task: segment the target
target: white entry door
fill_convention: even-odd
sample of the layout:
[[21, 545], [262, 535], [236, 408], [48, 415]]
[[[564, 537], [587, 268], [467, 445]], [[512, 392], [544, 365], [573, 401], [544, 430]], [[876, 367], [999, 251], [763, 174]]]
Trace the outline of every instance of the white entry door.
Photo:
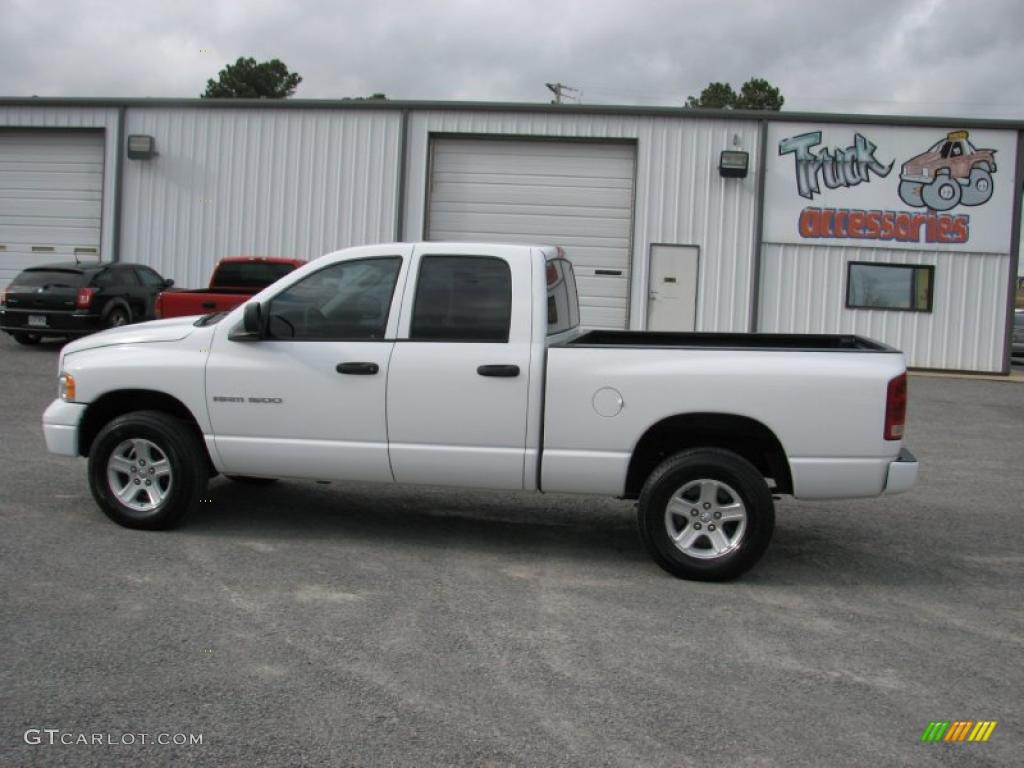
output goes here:
[[650, 253], [650, 282], [647, 329], [653, 331], [670, 331], [687, 332], [696, 330], [697, 288], [698, 282], [699, 250], [698, 246], [653, 244]]

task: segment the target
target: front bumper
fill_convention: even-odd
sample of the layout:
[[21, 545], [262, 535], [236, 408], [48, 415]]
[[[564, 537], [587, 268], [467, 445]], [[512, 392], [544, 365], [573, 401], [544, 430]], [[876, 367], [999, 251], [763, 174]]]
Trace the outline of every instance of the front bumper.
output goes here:
[[48, 407], [43, 415], [43, 429], [47, 450], [55, 454], [71, 456], [78, 456], [78, 434], [80, 422], [88, 406], [82, 403], [66, 402], [57, 398]]
[[883, 493], [887, 495], [902, 493], [910, 489], [915, 484], [919, 468], [919, 464], [915, 456], [906, 448], [901, 448], [899, 456], [889, 464], [885, 487]]

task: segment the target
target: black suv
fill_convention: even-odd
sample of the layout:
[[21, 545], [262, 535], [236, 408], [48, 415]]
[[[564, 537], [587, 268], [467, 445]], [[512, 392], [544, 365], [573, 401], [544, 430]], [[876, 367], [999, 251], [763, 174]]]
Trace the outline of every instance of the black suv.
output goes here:
[[121, 263], [65, 263], [31, 267], [21, 272], [0, 294], [0, 329], [10, 334], [21, 344], [36, 344], [45, 336], [78, 336], [98, 330], [154, 318], [153, 308], [156, 294], [174, 284], [147, 266]]

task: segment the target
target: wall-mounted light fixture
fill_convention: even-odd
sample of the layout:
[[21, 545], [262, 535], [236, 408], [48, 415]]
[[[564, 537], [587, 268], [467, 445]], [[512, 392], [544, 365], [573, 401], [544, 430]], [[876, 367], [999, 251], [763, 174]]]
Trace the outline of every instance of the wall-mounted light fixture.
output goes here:
[[719, 170], [721, 177], [728, 178], [745, 178], [748, 172], [749, 158], [748, 152], [736, 150], [723, 150], [720, 155]]
[[137, 134], [127, 136], [127, 157], [134, 159], [150, 159], [156, 155], [154, 136]]

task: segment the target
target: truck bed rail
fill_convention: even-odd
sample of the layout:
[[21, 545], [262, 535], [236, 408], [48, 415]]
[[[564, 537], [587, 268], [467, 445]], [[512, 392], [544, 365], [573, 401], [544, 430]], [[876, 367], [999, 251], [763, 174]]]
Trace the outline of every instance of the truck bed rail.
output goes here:
[[643, 348], [661, 348], [784, 351], [830, 351], [899, 353], [896, 349], [877, 341], [854, 334], [820, 335], [758, 333], [716, 333], [595, 330], [551, 346], [567, 348], [600, 347]]

